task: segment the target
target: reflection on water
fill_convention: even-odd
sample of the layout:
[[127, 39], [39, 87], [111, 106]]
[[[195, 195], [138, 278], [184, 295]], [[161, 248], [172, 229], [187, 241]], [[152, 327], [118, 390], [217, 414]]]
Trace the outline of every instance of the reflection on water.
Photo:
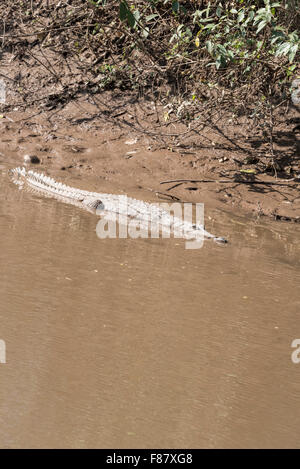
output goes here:
[[254, 222], [220, 213], [208, 229], [228, 237], [231, 244], [222, 247], [208, 241], [201, 250], [185, 250], [183, 240], [132, 240], [98, 239], [95, 232], [98, 218], [71, 206], [18, 191], [4, 173], [0, 178], [0, 252], [1, 268], [0, 291], [0, 338], [6, 342], [7, 364], [0, 364], [0, 447], [141, 447], [159, 448], [168, 447], [299, 447], [300, 406], [298, 401], [300, 388], [300, 366], [291, 362], [291, 341], [300, 337], [299, 313], [300, 303], [299, 226], [262, 221]]

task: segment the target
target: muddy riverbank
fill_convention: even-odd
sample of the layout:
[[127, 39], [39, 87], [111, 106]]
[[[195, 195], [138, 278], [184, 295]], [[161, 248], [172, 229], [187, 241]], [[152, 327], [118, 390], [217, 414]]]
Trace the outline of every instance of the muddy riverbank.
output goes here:
[[298, 156], [296, 152], [299, 145], [297, 134], [283, 130], [277, 132], [281, 136], [282, 154], [290, 155], [290, 164], [294, 166], [290, 176], [259, 171], [257, 156], [263, 143], [250, 134], [247, 122], [226, 123], [227, 135], [219, 128], [205, 127], [197, 134], [180, 124], [163, 127], [155, 122], [164, 111], [163, 107], [152, 101], [139, 101], [125, 102], [113, 93], [106, 93], [97, 97], [84, 97], [52, 111], [32, 107], [25, 112], [16, 106], [13, 110], [2, 113], [0, 121], [0, 163], [4, 163], [10, 167], [24, 165], [49, 174], [57, 179], [85, 189], [102, 191], [111, 183], [122, 192], [134, 192], [136, 196], [172, 200], [203, 202], [211, 206], [222, 207], [234, 213], [248, 213], [250, 217], [258, 218], [265, 215], [279, 220], [300, 221], [299, 177], [300, 173]]
[[[3, 15], [0, 69], [0, 162], [13, 166], [40, 162], [36, 168], [73, 184], [77, 183], [88, 189], [102, 190], [103, 186], [111, 182], [122, 191], [146, 191], [171, 200], [192, 201], [221, 206], [234, 213], [241, 211], [255, 218], [266, 215], [279, 220], [300, 221], [300, 163], [299, 106], [291, 100], [291, 88], [298, 83], [299, 63], [289, 68], [282, 57], [269, 56], [253, 61], [252, 77], [244, 74], [246, 68], [237, 60], [233, 68], [216, 69], [207, 64], [207, 51], [202, 58], [200, 43], [188, 51], [196, 66], [188, 65], [184, 53], [168, 36], [179, 19], [173, 12], [166, 23], [151, 24], [151, 34], [141, 42], [119, 17], [119, 3], [110, 5], [82, 1], [44, 2], [29, 5], [6, 0], [0, 8]], [[170, 8], [159, 5], [154, 17], [167, 14]], [[179, 48], [174, 57], [170, 47]], [[195, 7], [194, 2], [189, 7], [191, 13]], [[188, 21], [188, 16], [180, 19]]]

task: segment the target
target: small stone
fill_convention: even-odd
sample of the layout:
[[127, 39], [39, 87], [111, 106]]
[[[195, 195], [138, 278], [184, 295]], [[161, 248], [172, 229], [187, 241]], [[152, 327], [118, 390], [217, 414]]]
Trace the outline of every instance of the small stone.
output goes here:
[[24, 162], [27, 163], [36, 164], [40, 164], [40, 159], [35, 155], [24, 155]]
[[40, 159], [36, 156], [32, 156], [31, 159], [31, 163], [34, 164], [40, 164]]

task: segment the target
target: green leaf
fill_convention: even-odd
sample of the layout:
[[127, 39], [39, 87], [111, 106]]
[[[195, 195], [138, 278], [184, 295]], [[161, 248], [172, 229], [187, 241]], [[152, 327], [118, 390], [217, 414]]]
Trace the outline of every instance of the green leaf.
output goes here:
[[140, 18], [140, 14], [139, 10], [135, 10], [133, 14], [134, 17], [136, 22], [138, 22]]
[[173, 0], [172, 3], [172, 10], [174, 13], [178, 13], [179, 11], [179, 1], [175, 0]]
[[212, 30], [216, 28], [217, 25], [213, 23], [210, 23], [203, 27], [203, 30], [208, 29], [208, 30]]
[[149, 29], [150, 28], [146, 27], [142, 29], [142, 34], [144, 38], [147, 38], [149, 35]]
[[[130, 11], [126, 2], [122, 2], [120, 3], [120, 7], [119, 16], [121, 21], [127, 20], [131, 28], [135, 28], [134, 27], [136, 23], [136, 19], [133, 13]], [[140, 15], [138, 10], [137, 11], [136, 9], [135, 14], [138, 18], [139, 16]]]
[[148, 22], [159, 16], [158, 14], [153, 14], [146, 16], [145, 20], [147, 21], [145, 22]]
[[256, 33], [257, 34], [267, 25], [267, 21], [266, 20], [262, 20], [258, 25], [258, 27]]
[[185, 33], [187, 37], [191, 38], [192, 37], [192, 33], [190, 29], [191, 28], [186, 28], [186, 29]]
[[210, 16], [209, 18], [205, 18], [201, 19], [201, 23], [207, 22], [211, 22], [212, 20], [212, 19]]
[[225, 56], [227, 54], [227, 50], [226, 49], [223, 45], [219, 44], [218, 45], [217, 47], [218, 49], [221, 53], [221, 54]]
[[222, 6], [223, 5], [219, 4], [216, 10], [216, 14], [220, 19], [220, 17], [222, 13]]
[[242, 22], [245, 16], [245, 14], [243, 10], [241, 11], [240, 11], [238, 15], [237, 20], [239, 23]]
[[274, 44], [277, 40], [281, 38], [281, 39], [285, 38], [285, 34], [281, 30], [277, 29], [272, 31], [272, 35], [271, 44]]
[[297, 44], [293, 46], [292, 46], [289, 53], [289, 61], [290, 63], [293, 62], [295, 56], [298, 50], [298, 44]]
[[134, 16], [131, 12], [131, 11], [128, 10], [127, 13], [127, 19], [129, 24], [131, 28], [135, 28], [134, 27], [136, 23], [136, 20]]
[[254, 11], [251, 10], [249, 13], [249, 16], [248, 17], [250, 21], [252, 21], [255, 15]]
[[222, 55], [218, 55], [216, 59], [216, 60], [215, 64], [217, 69], [222, 68], [226, 66], [226, 58]]
[[206, 41], [206, 47], [210, 55], [212, 55], [213, 47], [213, 45], [211, 41]]
[[127, 7], [125, 3], [121, 2], [120, 5], [120, 9], [119, 16], [121, 21], [124, 21], [127, 17]]
[[284, 42], [280, 44], [275, 53], [275, 56], [286, 55], [290, 49], [290, 43], [286, 42]]

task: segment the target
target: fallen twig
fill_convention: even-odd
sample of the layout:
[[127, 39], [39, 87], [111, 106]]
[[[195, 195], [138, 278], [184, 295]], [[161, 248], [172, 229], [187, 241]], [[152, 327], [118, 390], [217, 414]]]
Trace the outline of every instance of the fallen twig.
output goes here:
[[[290, 186], [290, 184], [283, 183], [267, 181], [255, 180], [237, 180], [239, 179], [231, 180], [217, 180], [195, 179], [176, 179], [174, 180], [161, 181], [160, 184], [177, 183], [183, 183], [187, 182], [188, 183], [219, 183], [224, 184], [229, 183], [234, 184], [232, 183], [251, 184], [269, 185]], [[290, 180], [295, 184], [300, 184], [300, 180], [299, 182], [292, 179]]]

